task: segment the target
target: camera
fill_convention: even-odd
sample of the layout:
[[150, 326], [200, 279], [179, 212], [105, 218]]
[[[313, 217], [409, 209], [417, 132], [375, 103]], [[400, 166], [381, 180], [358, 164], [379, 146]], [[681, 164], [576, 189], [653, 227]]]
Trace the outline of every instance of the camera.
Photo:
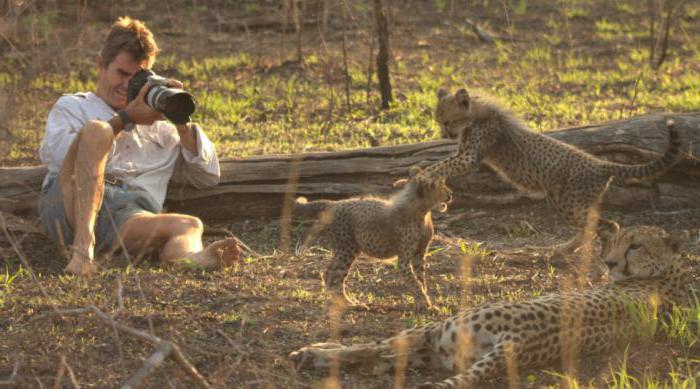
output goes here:
[[190, 115], [195, 111], [195, 104], [194, 97], [190, 94], [181, 89], [168, 87], [167, 80], [150, 70], [142, 69], [135, 74], [129, 81], [127, 89], [127, 101], [130, 102], [137, 96], [143, 85], [148, 84], [149, 86], [145, 96], [145, 100], [146, 104], [155, 110], [164, 114], [166, 118], [176, 124], [187, 124], [190, 120]]

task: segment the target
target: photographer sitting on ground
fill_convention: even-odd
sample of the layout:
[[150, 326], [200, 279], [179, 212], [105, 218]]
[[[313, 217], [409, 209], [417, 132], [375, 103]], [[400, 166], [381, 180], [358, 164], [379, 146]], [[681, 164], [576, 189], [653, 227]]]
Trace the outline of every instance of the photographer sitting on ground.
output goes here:
[[[49, 113], [44, 140], [40, 149], [40, 157], [50, 170], [43, 183], [40, 199], [40, 217], [43, 225], [51, 239], [72, 249], [65, 272], [88, 276], [98, 270], [94, 261], [96, 252], [122, 247], [137, 255], [149, 248], [159, 248], [161, 261], [169, 262], [190, 261], [209, 270], [232, 264], [241, 254], [235, 238], [218, 241], [204, 248], [202, 241], [203, 225], [198, 218], [186, 215], [161, 212], [170, 176], [200, 187], [215, 186], [220, 180], [219, 165], [214, 146], [199, 126], [191, 123], [174, 124], [164, 121], [163, 114], [150, 107], [144, 100], [150, 84], [144, 85], [135, 98], [127, 103], [127, 88], [129, 81], [136, 73], [153, 65], [158, 50], [152, 34], [142, 22], [123, 16], [113, 24], [97, 58], [98, 80], [95, 92], [70, 94], [60, 97]], [[174, 80], [165, 80], [169, 87], [181, 88], [183, 84]]]

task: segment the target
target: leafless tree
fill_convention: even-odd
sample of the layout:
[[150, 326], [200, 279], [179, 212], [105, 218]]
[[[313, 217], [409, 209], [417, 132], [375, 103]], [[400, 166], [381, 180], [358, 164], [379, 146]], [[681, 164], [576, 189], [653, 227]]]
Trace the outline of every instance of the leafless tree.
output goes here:
[[379, 83], [382, 102], [381, 101], [381, 109], [388, 109], [390, 104], [393, 100], [391, 84], [388, 64], [390, 56], [389, 39], [388, 22], [382, 0], [374, 0], [374, 11], [375, 15], [378, 41], [377, 66], [377, 72]]
[[649, 19], [649, 52], [649, 63], [653, 69], [659, 69], [667, 57], [668, 51], [668, 44], [671, 31], [673, 27], [673, 19], [677, 12], [681, 13], [686, 0], [647, 0], [647, 7]]
[[296, 35], [297, 41], [297, 56], [296, 60], [299, 65], [303, 64], [302, 41], [303, 19], [303, 4], [302, 0], [293, 0], [292, 7], [292, 12]]

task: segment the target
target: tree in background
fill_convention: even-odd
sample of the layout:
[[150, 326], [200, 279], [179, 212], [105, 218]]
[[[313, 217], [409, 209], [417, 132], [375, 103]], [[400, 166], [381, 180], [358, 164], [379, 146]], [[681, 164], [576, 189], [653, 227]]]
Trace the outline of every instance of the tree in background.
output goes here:
[[[647, 0], [647, 6], [649, 17], [649, 26], [650, 48], [649, 60], [650, 64], [653, 69], [659, 69], [665, 60], [667, 55], [668, 43], [670, 34], [672, 27], [672, 18], [678, 9], [678, 14], [683, 14], [683, 7], [686, 0]], [[657, 32], [657, 25], [659, 29]]]
[[382, 103], [381, 104], [382, 109], [387, 109], [393, 100], [392, 93], [388, 62], [390, 57], [388, 23], [382, 0], [374, 0], [374, 11], [376, 19], [376, 23], [378, 42], [377, 65], [377, 74], [379, 82]]

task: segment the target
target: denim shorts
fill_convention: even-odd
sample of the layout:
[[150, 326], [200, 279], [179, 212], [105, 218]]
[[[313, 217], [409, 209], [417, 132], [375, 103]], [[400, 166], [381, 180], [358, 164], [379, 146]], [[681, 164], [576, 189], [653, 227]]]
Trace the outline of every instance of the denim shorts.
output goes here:
[[[119, 229], [124, 222], [132, 216], [141, 213], [158, 213], [162, 207], [146, 192], [138, 190], [130, 190], [117, 186], [105, 183], [102, 205], [99, 211], [95, 226], [96, 252], [104, 252], [112, 249], [116, 242]], [[54, 241], [59, 244], [67, 247], [73, 243], [74, 233], [66, 216], [58, 175], [52, 174], [47, 177], [41, 191], [39, 203], [40, 220], [47, 235]]]

